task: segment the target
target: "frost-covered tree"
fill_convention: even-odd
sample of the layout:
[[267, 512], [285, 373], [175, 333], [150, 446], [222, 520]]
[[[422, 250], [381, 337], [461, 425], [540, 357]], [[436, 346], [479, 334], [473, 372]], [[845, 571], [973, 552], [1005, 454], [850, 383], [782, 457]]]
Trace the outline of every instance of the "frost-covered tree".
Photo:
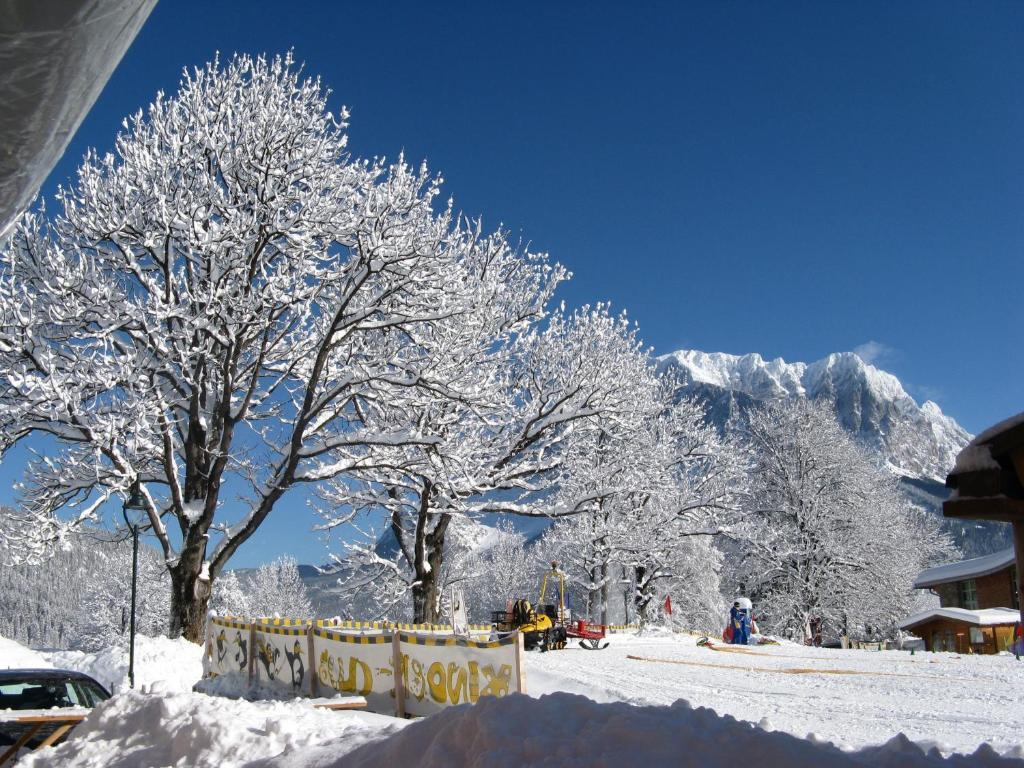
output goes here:
[[735, 532], [737, 540], [730, 553], [734, 563], [730, 584], [751, 596], [762, 629], [808, 638], [811, 618], [822, 618], [826, 633], [834, 636], [871, 622], [885, 621], [888, 628], [909, 603], [913, 575], [948, 546], [933, 520], [925, 519], [904, 500], [891, 473], [876, 465], [839, 424], [825, 405], [800, 400], [773, 404], [750, 414], [746, 430], [755, 457], [748, 514]]
[[[289, 57], [266, 60], [242, 56], [186, 73], [175, 96], [159, 95], [149, 109], [126, 120], [111, 155], [87, 154], [73, 185], [59, 191], [57, 215], [28, 214], [0, 256], [0, 452], [32, 435], [46, 444], [45, 452], [29, 466], [18, 513], [3, 517], [10, 554], [37, 559], [68, 528], [96, 518], [138, 481], [171, 579], [171, 631], [199, 642], [213, 581], [289, 491], [391, 464], [403, 446], [422, 448], [446, 439], [408, 416], [421, 411], [425, 392], [438, 403], [463, 398], [436, 353], [434, 325], [475, 313], [488, 285], [480, 254], [512, 251], [501, 234], [488, 236], [446, 208], [434, 211], [440, 180], [404, 164], [354, 162], [346, 152], [345, 113], [331, 114], [319, 81], [303, 78]], [[415, 477], [402, 464], [395, 477]], [[521, 439], [536, 442], [534, 433], [537, 423]]]
[[504, 610], [509, 600], [521, 598], [535, 599], [541, 568], [526, 546], [525, 537], [517, 531], [509, 519], [503, 519], [494, 526], [488, 540], [477, 546], [465, 560], [468, 575], [463, 589], [472, 621], [490, 622], [492, 611]]
[[[342, 516], [328, 515], [344, 523], [363, 510], [386, 510], [391, 545], [374, 539], [350, 544], [344, 562], [350, 571], [349, 589], [360, 590], [368, 583], [387, 585], [388, 594], [411, 594], [415, 621], [439, 621], [447, 534], [455, 517], [475, 518], [489, 514], [509, 514], [555, 518], [579, 514], [592, 502], [596, 489], [579, 487], [571, 492], [565, 481], [580, 450], [571, 446], [588, 441], [587, 437], [633, 416], [636, 382], [650, 379], [649, 361], [626, 318], [611, 316], [604, 306], [567, 315], [557, 311], [540, 327], [526, 327], [509, 339], [483, 336], [477, 352], [458, 359], [451, 369], [452, 380], [467, 379], [473, 386], [460, 388], [469, 395], [459, 399], [423, 398], [394, 429], [428, 429], [436, 439], [428, 445], [397, 451], [387, 467], [355, 472], [363, 480], [362, 499], [356, 504], [351, 484], [339, 485], [330, 500], [332, 508], [347, 501], [351, 508]], [[540, 317], [533, 300], [529, 316], [520, 309], [497, 324], [500, 329]]]
[[309, 618], [313, 613], [312, 605], [305, 585], [301, 578], [296, 560], [289, 556], [282, 556], [272, 562], [261, 565], [246, 581], [243, 586], [248, 598], [248, 610], [250, 616], [272, 617]]
[[[563, 489], [576, 496], [591, 488], [591, 499], [587, 514], [556, 524], [548, 534], [548, 546], [556, 551], [567, 573], [586, 590], [591, 618], [608, 624], [613, 591], [629, 585], [631, 612], [643, 620], [654, 617], [667, 589], [697, 565], [718, 570], [708, 548], [692, 545], [690, 539], [716, 537], [733, 521], [745, 479], [744, 466], [738, 448], [706, 424], [702, 407], [689, 400], [674, 401], [672, 382], [652, 381], [650, 385], [634, 391], [635, 419], [600, 435], [584, 449]], [[691, 581], [689, 603], [706, 605], [717, 600], [717, 577]]]
[[[89, 577], [89, 586], [73, 618], [73, 634], [76, 646], [85, 650], [95, 650], [127, 643], [130, 629], [130, 588], [132, 577], [131, 540], [123, 540], [116, 545], [102, 550], [103, 562]], [[148, 636], [166, 634], [168, 627], [170, 596], [168, 572], [158, 551], [140, 543], [136, 590], [136, 632]]]
[[[0, 568], [0, 635], [36, 647], [72, 648], [91, 651], [126, 642], [129, 623], [132, 546], [130, 541], [90, 527], [82, 530], [82, 535], [68, 538], [52, 556], [42, 563], [15, 565]], [[163, 634], [167, 631], [169, 593], [168, 578], [161, 554], [142, 540], [139, 549], [139, 577], [136, 615], [138, 632], [151, 635]]]
[[253, 617], [259, 615], [252, 610], [250, 598], [251, 593], [245, 586], [235, 570], [228, 570], [223, 572], [214, 584], [208, 610], [220, 616]]

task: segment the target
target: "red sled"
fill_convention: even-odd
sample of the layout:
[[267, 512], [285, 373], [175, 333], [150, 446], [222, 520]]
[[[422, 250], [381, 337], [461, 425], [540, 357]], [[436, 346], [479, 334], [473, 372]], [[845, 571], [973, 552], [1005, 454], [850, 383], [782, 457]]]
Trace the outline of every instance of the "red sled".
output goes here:
[[599, 641], [604, 639], [606, 635], [604, 626], [591, 624], [584, 620], [578, 620], [566, 626], [566, 637], [579, 639], [580, 643], [580, 647], [589, 650], [600, 650], [607, 647], [608, 643], [600, 644]]

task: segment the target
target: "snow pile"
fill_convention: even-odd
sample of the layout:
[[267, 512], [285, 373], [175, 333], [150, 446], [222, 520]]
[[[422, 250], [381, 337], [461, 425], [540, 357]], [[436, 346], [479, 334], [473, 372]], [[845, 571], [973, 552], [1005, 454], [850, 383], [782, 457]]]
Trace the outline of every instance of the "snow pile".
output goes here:
[[704, 708], [693, 709], [682, 699], [667, 707], [637, 707], [622, 703], [600, 704], [573, 694], [557, 693], [534, 699], [516, 694], [500, 699], [483, 699], [474, 706], [460, 706], [413, 724], [385, 741], [367, 745], [327, 765], [337, 768], [369, 768], [414, 765], [424, 768], [484, 766], [488, 768], [519, 768], [524, 765], [574, 767], [629, 765], [729, 766], [750, 764], [802, 768], [872, 766], [879, 768], [912, 768], [932, 766], [1024, 766], [1024, 761], [1000, 757], [985, 745], [973, 755], [944, 758], [936, 751], [927, 753], [900, 734], [884, 745], [847, 754], [828, 744], [769, 731]]
[[98, 706], [63, 745], [24, 757], [18, 768], [161, 768], [170, 766], [196, 768], [230, 768], [257, 765], [316, 765], [308, 761], [319, 753], [332, 759], [373, 739], [381, 738], [402, 727], [405, 721], [366, 713], [315, 710], [305, 701], [255, 703], [214, 698], [200, 694], [168, 691], [159, 683], [149, 692], [127, 691]]
[[0, 636], [0, 669], [33, 668], [49, 668], [55, 666], [38, 652], [30, 649], [12, 640]]
[[[137, 635], [135, 650], [135, 683], [137, 687], [150, 686], [159, 683], [162, 690], [188, 692], [202, 676], [202, 647], [183, 639], [172, 640], [165, 637], [150, 637]], [[43, 652], [48, 663], [43, 665], [79, 671], [89, 675], [113, 692], [128, 689], [128, 673], [129, 655], [127, 647], [114, 646], [92, 653], [77, 651], [63, 651]]]

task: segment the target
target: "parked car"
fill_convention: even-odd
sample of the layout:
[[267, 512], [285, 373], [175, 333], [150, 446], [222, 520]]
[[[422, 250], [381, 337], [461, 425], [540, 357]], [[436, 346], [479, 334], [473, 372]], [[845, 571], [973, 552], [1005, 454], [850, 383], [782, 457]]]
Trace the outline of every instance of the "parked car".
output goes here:
[[[99, 683], [88, 675], [75, 671], [56, 669], [0, 669], [0, 752], [3, 745], [13, 745], [31, 726], [14, 721], [20, 711], [34, 711], [70, 708], [75, 709], [90, 709], [99, 703], [110, 698], [110, 693]], [[38, 730], [26, 744], [28, 748], [35, 748], [53, 731], [55, 726], [44, 726]]]

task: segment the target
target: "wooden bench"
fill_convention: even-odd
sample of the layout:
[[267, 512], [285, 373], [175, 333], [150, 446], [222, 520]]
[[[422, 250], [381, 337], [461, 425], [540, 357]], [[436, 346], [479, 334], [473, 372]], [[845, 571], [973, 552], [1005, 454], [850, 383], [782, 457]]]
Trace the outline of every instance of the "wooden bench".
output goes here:
[[10, 710], [0, 712], [0, 723], [12, 723], [26, 726], [25, 730], [18, 738], [0, 757], [0, 768], [4, 766], [8, 761], [16, 758], [20, 750], [26, 746], [30, 740], [46, 727], [53, 726], [53, 730], [37, 745], [35, 749], [54, 745], [87, 716], [88, 711], [74, 710], [69, 712], [49, 711], [25, 711]]

